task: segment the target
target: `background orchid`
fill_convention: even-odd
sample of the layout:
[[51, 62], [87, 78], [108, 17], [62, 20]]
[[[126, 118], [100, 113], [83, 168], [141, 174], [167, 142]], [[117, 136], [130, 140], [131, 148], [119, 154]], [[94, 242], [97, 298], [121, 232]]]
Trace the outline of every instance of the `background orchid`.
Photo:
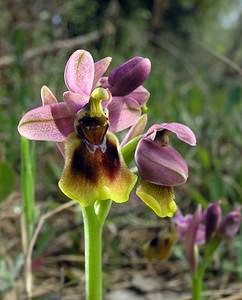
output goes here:
[[[209, 264], [215, 252], [221, 243], [225, 240], [233, 238], [239, 231], [242, 219], [241, 214], [241, 209], [240, 207], [233, 210], [222, 217], [222, 209], [219, 201], [212, 203], [211, 202], [203, 213], [199, 205], [194, 215], [190, 215], [182, 216], [180, 211], [177, 212], [174, 219], [180, 240], [183, 241], [192, 275], [193, 299], [197, 300], [201, 299], [201, 295], [204, 275]], [[205, 248], [203, 255], [199, 250], [198, 246], [202, 246], [203, 244]], [[198, 257], [200, 253], [203, 257]]]

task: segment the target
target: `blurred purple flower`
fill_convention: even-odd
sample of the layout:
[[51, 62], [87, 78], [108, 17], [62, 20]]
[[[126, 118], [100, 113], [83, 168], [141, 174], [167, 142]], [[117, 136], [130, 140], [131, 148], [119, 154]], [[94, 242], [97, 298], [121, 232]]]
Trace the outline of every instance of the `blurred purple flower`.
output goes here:
[[224, 218], [219, 229], [219, 233], [223, 236], [221, 237], [230, 238], [231, 238], [235, 236], [238, 232], [239, 231], [242, 219], [241, 214], [241, 207], [239, 207], [228, 213]]
[[217, 201], [217, 202], [209, 204], [205, 212], [205, 221], [206, 235], [205, 233], [206, 238], [206, 242], [209, 242], [211, 238], [213, 238], [221, 224], [222, 218], [222, 212], [221, 207], [219, 201]]
[[192, 130], [183, 124], [175, 123], [164, 123], [154, 125], [150, 128], [140, 141], [136, 149], [135, 158], [138, 169], [139, 176], [141, 177], [141, 182], [137, 189], [137, 195], [160, 217], [172, 217], [176, 210], [176, 205], [174, 199], [173, 187], [180, 185], [185, 183], [188, 177], [188, 168], [186, 162], [178, 152], [173, 147], [169, 145], [169, 134], [174, 133], [178, 139], [192, 146], [196, 145], [196, 138]]
[[189, 214], [184, 217], [179, 210], [173, 219], [176, 224], [179, 240], [183, 241], [187, 254], [190, 267], [193, 273], [195, 272], [197, 263], [195, 254], [197, 245], [207, 244], [214, 239], [218, 239], [219, 242], [226, 238], [231, 238], [235, 236], [238, 232], [240, 227], [241, 221], [241, 208], [237, 208], [230, 212], [222, 219], [222, 215], [220, 203], [219, 201], [209, 204], [207, 208], [203, 214], [200, 205], [194, 214], [194, 215]]
[[[192, 223], [193, 217], [195, 217], [191, 214], [190, 214], [183, 216], [180, 210], [178, 210], [175, 215], [173, 219], [176, 224], [178, 235], [179, 240], [184, 241], [185, 239], [186, 234]], [[205, 242], [205, 225], [200, 223], [196, 231], [195, 244], [200, 245], [204, 244]], [[202, 215], [200, 215], [200, 220], [202, 220]]]
[[177, 212], [175, 216], [174, 220], [176, 224], [177, 230], [179, 237], [179, 239], [183, 241], [184, 242], [184, 246], [186, 250], [187, 255], [189, 264], [192, 272], [195, 272], [197, 263], [196, 256], [196, 245], [201, 245], [205, 243], [205, 226], [201, 223], [203, 219], [203, 216], [200, 205], [194, 214], [194, 215], [188, 214], [190, 215], [183, 216], [180, 211]]

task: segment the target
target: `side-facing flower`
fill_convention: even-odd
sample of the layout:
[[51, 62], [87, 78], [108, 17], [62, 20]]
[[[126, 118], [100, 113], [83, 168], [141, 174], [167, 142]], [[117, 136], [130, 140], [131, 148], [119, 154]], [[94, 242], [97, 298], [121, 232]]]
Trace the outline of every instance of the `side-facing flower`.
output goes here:
[[174, 199], [174, 194], [173, 187], [185, 183], [188, 177], [188, 168], [186, 162], [182, 157], [173, 147], [169, 145], [169, 134], [174, 133], [178, 139], [192, 146], [196, 145], [196, 139], [194, 133], [185, 125], [177, 123], [164, 123], [153, 125], [141, 139], [137, 147], [135, 155], [135, 159], [138, 169], [139, 176], [142, 178], [136, 192], [140, 199], [146, 203], [159, 217], [172, 217], [176, 210], [176, 205]]
[[103, 200], [110, 199], [119, 203], [128, 200], [130, 191], [131, 191], [136, 181], [136, 176], [131, 173], [125, 164], [121, 154], [117, 138], [112, 133], [108, 131], [109, 125], [109, 117], [105, 102], [108, 103], [111, 98], [110, 92], [106, 89], [100, 87], [94, 88], [100, 78], [106, 70], [111, 58], [103, 59], [95, 64], [90, 53], [83, 50], [78, 50], [72, 54], [66, 65], [65, 74], [65, 81], [69, 91], [64, 94], [64, 98], [65, 102], [57, 103], [56, 99], [47, 87], [43, 87], [41, 93], [43, 105], [26, 113], [22, 118], [18, 127], [20, 134], [30, 139], [39, 140], [47, 140], [59, 143], [65, 142], [65, 165], [59, 185], [64, 194], [71, 198], [79, 201], [82, 206], [87, 206], [93, 203], [97, 200]]

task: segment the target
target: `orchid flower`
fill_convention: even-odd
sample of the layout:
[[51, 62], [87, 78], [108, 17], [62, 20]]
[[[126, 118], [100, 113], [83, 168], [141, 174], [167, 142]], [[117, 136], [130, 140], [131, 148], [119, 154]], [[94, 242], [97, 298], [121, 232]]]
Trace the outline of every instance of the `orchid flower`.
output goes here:
[[[177, 226], [177, 231], [179, 240], [181, 241], [185, 241], [186, 237], [191, 238], [187, 232], [192, 227], [190, 226], [195, 224], [194, 219], [194, 215], [190, 214], [183, 216], [180, 210], [178, 210], [175, 215], [173, 219]], [[196, 225], [196, 229], [194, 235], [194, 244], [199, 245], [203, 245], [205, 242], [205, 225], [201, 223], [202, 218], [203, 220], [203, 216], [201, 213], [199, 207], [199, 213], [197, 213], [197, 219], [196, 223], [198, 223], [198, 228]]]
[[[241, 222], [241, 208], [238, 208], [230, 212], [223, 218], [220, 203], [219, 201], [209, 204], [206, 210], [203, 213], [199, 205], [193, 216], [189, 215], [183, 217], [179, 211], [177, 213], [174, 219], [176, 224], [179, 237], [180, 240], [183, 240], [191, 271], [192, 285], [192, 299], [197, 300], [201, 300], [201, 297], [204, 275], [213, 255], [223, 240], [234, 237], [238, 233]], [[199, 245], [204, 245], [204, 250], [202, 253], [202, 257], [199, 256]]]
[[185, 183], [188, 177], [188, 168], [186, 162], [178, 152], [173, 147], [169, 145], [169, 134], [174, 133], [178, 139], [192, 146], [196, 145], [196, 138], [192, 130], [183, 124], [175, 123], [162, 123], [153, 125], [142, 138], [136, 148], [135, 159], [138, 169], [138, 173], [141, 179], [141, 180], [136, 192], [139, 198], [143, 201], [160, 217], [172, 217], [176, 210], [176, 204], [174, 200], [174, 194], [173, 187], [180, 185]]
[[239, 230], [241, 222], [241, 208], [238, 208], [230, 212], [222, 219], [222, 213], [221, 206], [219, 201], [209, 204], [206, 210], [203, 213], [200, 206], [199, 206], [194, 214], [194, 215], [189, 214], [184, 217], [179, 210], [173, 219], [176, 224], [179, 240], [183, 241], [187, 254], [190, 266], [193, 273], [196, 271], [196, 267], [198, 262], [195, 254], [197, 246], [206, 245], [215, 240], [221, 241], [225, 239], [234, 237]]
[[[42, 88], [41, 93], [43, 105], [28, 112], [22, 117], [18, 127], [20, 134], [30, 139], [52, 141], [59, 143], [65, 142], [65, 164], [62, 176], [59, 182], [59, 186], [63, 193], [72, 199], [78, 200], [82, 206], [89, 206], [97, 200], [103, 200], [110, 199], [119, 203], [127, 201], [130, 193], [136, 181], [136, 176], [130, 172], [123, 159], [117, 138], [108, 129], [113, 127], [113, 132], [130, 127], [137, 121], [141, 113], [133, 115], [128, 113], [129, 109], [125, 110], [127, 115], [115, 112], [120, 106], [115, 103], [120, 102], [123, 106], [126, 100], [123, 96], [113, 99], [109, 90], [100, 86], [96, 87], [101, 77], [105, 72], [111, 60], [108, 56], [94, 64], [91, 54], [84, 50], [78, 50], [71, 55], [66, 65], [64, 78], [68, 91], [64, 93], [64, 102], [58, 102], [52, 92], [46, 87]], [[140, 98], [147, 100], [149, 95], [141, 85], [148, 75], [150, 70], [150, 63], [148, 59], [139, 58], [132, 66], [121, 65], [116, 71], [121, 74], [122, 83], [126, 77], [129, 81], [133, 73], [137, 79], [130, 85], [128, 90], [122, 90], [122, 96], [127, 92], [129, 99], [138, 95], [136, 89], [143, 89], [143, 93]], [[113, 84], [117, 83], [116, 92], [123, 87], [119, 82], [120, 76], [111, 80]], [[136, 69], [139, 71], [139, 76]]]

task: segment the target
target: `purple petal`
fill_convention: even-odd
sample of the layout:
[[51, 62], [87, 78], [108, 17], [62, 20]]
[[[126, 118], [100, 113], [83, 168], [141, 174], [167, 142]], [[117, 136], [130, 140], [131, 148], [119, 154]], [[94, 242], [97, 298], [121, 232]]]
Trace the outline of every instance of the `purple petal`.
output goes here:
[[140, 106], [142, 106], [146, 104], [150, 96], [150, 94], [147, 89], [146, 89], [142, 86], [140, 86], [137, 88], [132, 92], [128, 95], [130, 97], [134, 99], [138, 102]]
[[93, 89], [97, 86], [96, 85], [100, 79], [107, 70], [111, 62], [112, 58], [111, 57], [107, 57], [97, 61], [94, 65], [94, 77], [92, 89]]
[[[45, 105], [53, 104], [58, 102], [56, 98], [49, 88], [47, 86], [43, 86], [41, 89], [41, 94], [42, 104]], [[63, 157], [64, 157], [64, 142], [57, 142], [56, 145]]]
[[67, 136], [74, 130], [73, 126], [74, 122], [74, 117], [71, 113], [67, 107], [65, 103], [59, 103], [44, 106], [36, 108], [26, 113], [22, 118], [19, 124], [18, 129], [20, 134], [29, 139], [36, 140], [42, 140], [49, 141], [60, 142], [64, 141]]
[[118, 132], [128, 128], [136, 123], [141, 114], [141, 110], [138, 104], [135, 100], [131, 99], [128, 104], [124, 101], [123, 97], [113, 97], [111, 101], [109, 103], [107, 107], [109, 111], [109, 117], [110, 125], [109, 130], [112, 132]]
[[179, 209], [173, 219], [174, 222], [176, 223], [177, 229], [179, 240], [184, 240], [186, 232], [187, 232], [188, 228], [190, 225], [192, 220], [192, 216], [191, 214], [184, 216], [182, 214], [180, 210]]
[[41, 94], [42, 104], [44, 105], [53, 104], [58, 102], [56, 98], [49, 88], [47, 86], [43, 86], [41, 89]]
[[203, 245], [205, 242], [205, 225], [201, 224], [200, 223], [197, 231], [197, 233], [195, 243], [198, 245]]
[[[183, 216], [181, 212], [181, 211], [178, 210], [174, 218], [173, 219], [176, 224], [177, 228], [178, 236], [179, 236], [179, 240], [183, 241], [185, 238], [186, 233], [188, 230], [192, 222], [193, 217], [194, 216], [190, 214]], [[203, 224], [199, 224], [199, 225], [196, 236], [195, 243], [196, 244], [200, 245], [205, 243], [205, 227]], [[202, 214], [201, 217], [202, 219]]]
[[178, 123], [172, 122], [174, 123], [168, 123], [156, 124], [154, 125], [148, 130], [146, 135], [149, 136], [150, 139], [154, 140], [156, 136], [157, 131], [163, 130], [167, 130], [171, 132], [176, 134], [177, 138], [186, 143], [190, 145], [195, 146], [196, 144], [196, 139], [195, 135], [191, 129], [185, 125]]
[[141, 85], [145, 80], [149, 74], [151, 69], [151, 64], [149, 59], [141, 57], [134, 57], [123, 64], [119, 66], [113, 70], [108, 78], [108, 81], [111, 86], [110, 90], [113, 96], [123, 96], [129, 94]]
[[216, 233], [218, 229], [221, 224], [222, 218], [222, 213], [220, 204], [217, 200], [217, 202], [209, 204], [209, 205], [205, 213], [205, 218], [206, 236], [206, 241], [208, 242]]
[[239, 231], [242, 219], [241, 216], [241, 207], [232, 211], [227, 214], [222, 222], [220, 229], [220, 233], [224, 236], [230, 238], [234, 237], [238, 232]]
[[74, 115], [76, 113], [88, 103], [90, 96], [88, 96], [82, 93], [75, 93], [68, 91], [66, 92], [64, 92], [63, 96], [66, 103], [68, 107]]
[[185, 238], [184, 243], [188, 257], [188, 259], [190, 266], [192, 272], [194, 273], [196, 269], [196, 263], [197, 265], [195, 254], [195, 249], [197, 234], [198, 228], [199, 230], [199, 225], [201, 221], [201, 207], [199, 206], [196, 211], [194, 215], [190, 225], [185, 235]]
[[121, 147], [123, 146], [131, 140], [136, 137], [144, 133], [145, 127], [147, 123], [147, 116], [148, 115], [144, 114], [138, 120], [130, 129], [122, 141], [121, 146]]
[[76, 50], [70, 57], [66, 65], [65, 70], [64, 77], [66, 85], [71, 92], [84, 94], [89, 95], [90, 95], [92, 88], [94, 76], [94, 64], [93, 59], [90, 53], [84, 50]]
[[173, 147], [169, 146], [162, 146], [144, 137], [139, 143], [136, 150], [135, 157], [136, 163], [138, 168], [139, 174], [141, 178], [155, 184], [169, 186], [176, 186], [185, 183], [187, 179], [188, 175], [188, 168], [186, 163], [182, 157]]

